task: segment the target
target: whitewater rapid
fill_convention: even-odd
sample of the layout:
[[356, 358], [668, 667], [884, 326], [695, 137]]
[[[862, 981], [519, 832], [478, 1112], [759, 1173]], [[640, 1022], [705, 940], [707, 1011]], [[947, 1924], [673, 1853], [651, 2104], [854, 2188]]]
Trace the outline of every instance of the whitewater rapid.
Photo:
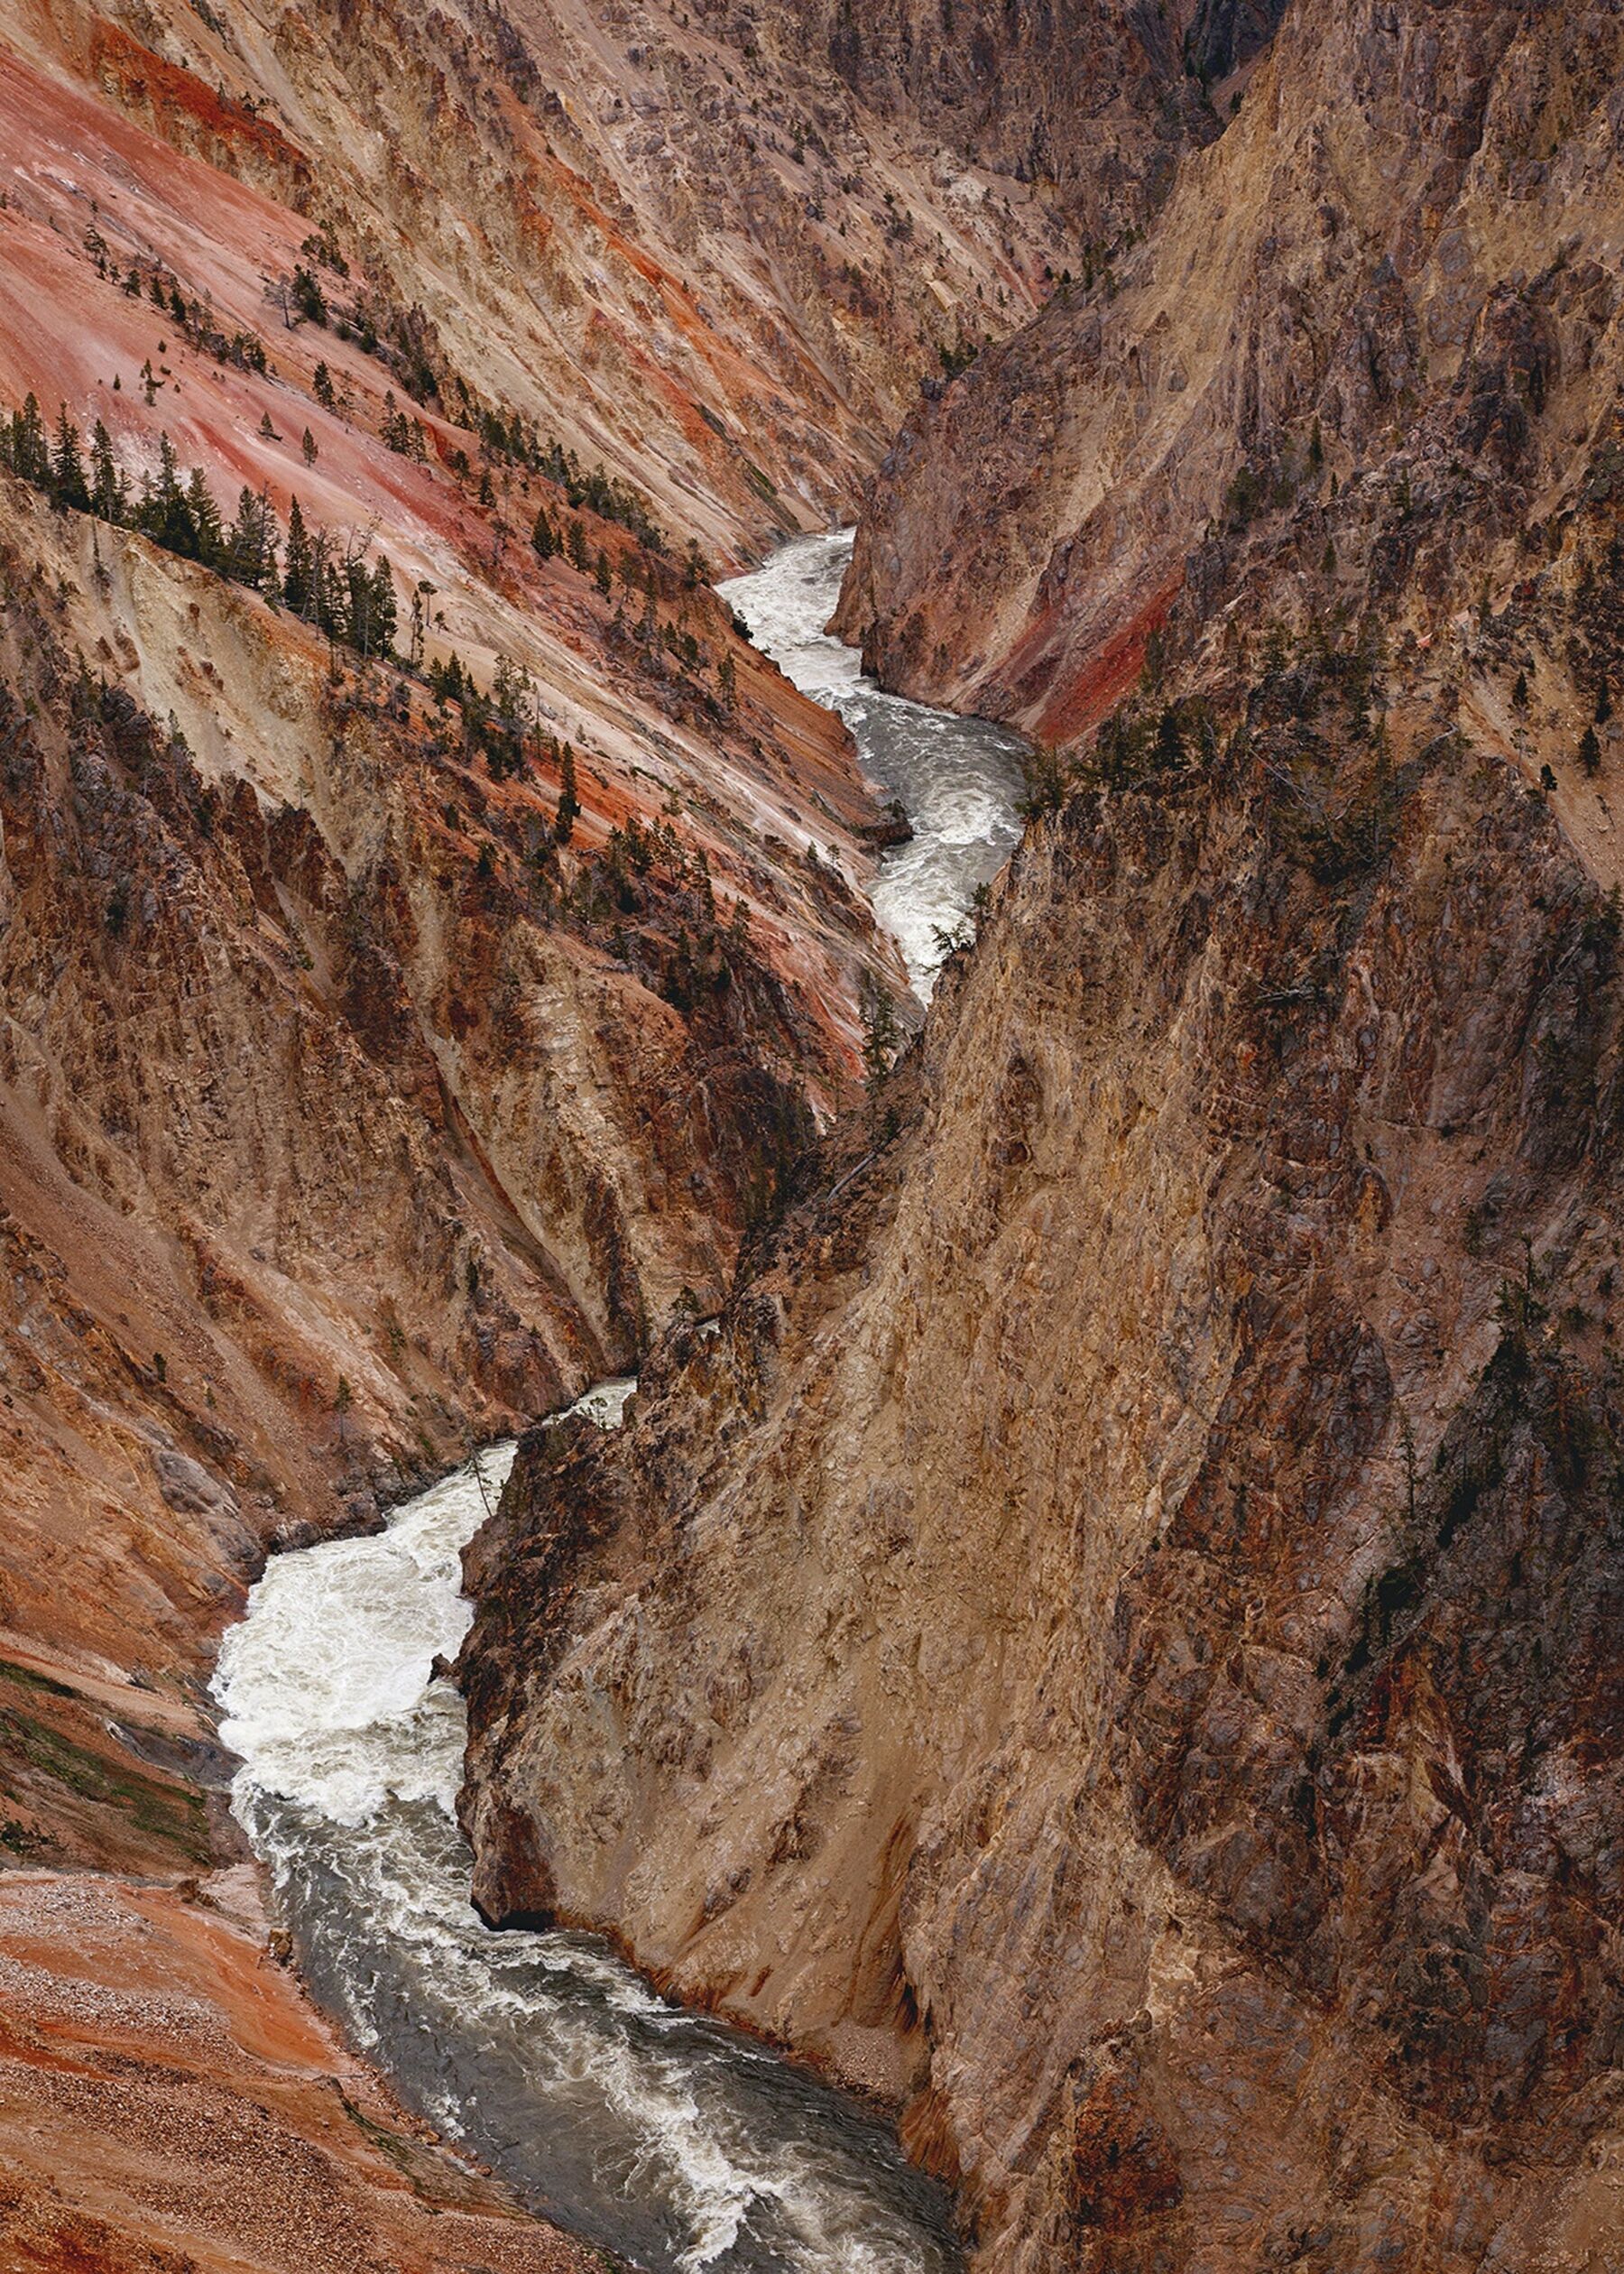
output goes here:
[[[961, 2263], [944, 2193], [907, 2164], [889, 2130], [750, 2038], [669, 2004], [596, 1937], [486, 1928], [470, 1904], [471, 1859], [454, 1816], [466, 1735], [463, 1701], [435, 1664], [456, 1654], [473, 1615], [460, 1591], [460, 1551], [494, 1507], [515, 1453], [507, 1444], [395, 1511], [383, 1532], [275, 1556], [222, 1647], [216, 1679], [225, 1741], [242, 1759], [232, 1805], [264, 1864], [306, 1982], [411, 2106], [496, 2169], [540, 2213], [655, 2274], [953, 2274]], [[852, 548], [850, 534], [787, 543], [764, 568], [722, 589], [794, 684], [844, 717], [881, 796], [901, 800], [916, 835], [881, 862], [872, 903], [901, 945], [918, 992], [927, 996], [945, 948], [1017, 840], [1022, 744], [1011, 735], [889, 697], [863, 677], [856, 656], [824, 633]], [[603, 1384], [571, 1410], [616, 1427], [633, 1384]]]
[[[225, 1637], [216, 1678], [225, 1741], [242, 1759], [232, 1804], [272, 1878], [275, 1906], [291, 1928], [301, 1973], [359, 2049], [382, 2066], [409, 2105], [475, 2152], [558, 2223], [660, 2274], [951, 2274], [959, 2262], [942, 2193], [906, 2164], [887, 2130], [750, 2038], [669, 2004], [597, 1938], [577, 1934], [488, 1930], [468, 1902], [471, 1859], [454, 1816], [466, 1728], [462, 1698], [434, 1664], [457, 1650], [473, 1615], [460, 1591], [460, 1551], [494, 1505], [514, 1455], [503, 1445], [395, 1511], [383, 1533], [280, 1554], [252, 1592], [245, 1618]], [[595, 1391], [577, 1408], [614, 1427], [632, 1385], [618, 1382]]]
[[876, 916], [899, 941], [917, 993], [927, 1001], [948, 940], [960, 934], [971, 916], [976, 889], [994, 876], [1020, 840], [1025, 742], [985, 719], [957, 717], [887, 693], [863, 673], [859, 655], [825, 632], [852, 556], [854, 534], [848, 532], [789, 541], [758, 570], [716, 587], [748, 626], [752, 640], [800, 690], [842, 716], [854, 736], [864, 771], [885, 800], [899, 800], [914, 829], [912, 841], [884, 855], [870, 896]]

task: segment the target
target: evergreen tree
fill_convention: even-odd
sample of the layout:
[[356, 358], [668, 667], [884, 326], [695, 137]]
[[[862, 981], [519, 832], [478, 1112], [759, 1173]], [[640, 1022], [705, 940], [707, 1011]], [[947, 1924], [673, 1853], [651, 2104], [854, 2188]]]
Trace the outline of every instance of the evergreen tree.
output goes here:
[[118, 525], [125, 520], [126, 506], [126, 486], [114, 458], [110, 437], [103, 421], [98, 418], [93, 429], [91, 445], [90, 510], [104, 521]]
[[249, 587], [275, 596], [277, 523], [267, 495], [254, 493], [245, 485], [240, 492], [236, 515], [227, 537], [227, 572], [237, 581]]
[[286, 606], [297, 615], [309, 619], [313, 616], [316, 594], [312, 550], [299, 500], [295, 496], [291, 503], [282, 581], [282, 597]]
[[335, 556], [332, 541], [325, 532], [318, 530], [311, 541], [311, 576], [315, 622], [328, 640], [346, 640], [355, 644], [349, 580], [344, 567]]
[[335, 407], [336, 396], [331, 376], [325, 361], [318, 361], [313, 376], [313, 391], [318, 401], [323, 407], [331, 410]]
[[374, 653], [374, 634], [372, 573], [363, 553], [352, 552], [344, 559], [339, 599], [336, 610], [337, 636], [343, 638], [364, 658]]
[[397, 603], [392, 570], [387, 557], [381, 553], [372, 569], [370, 597], [372, 633], [372, 652], [381, 658], [388, 659], [392, 655], [398, 621]]
[[196, 535], [197, 557], [208, 568], [220, 571], [226, 564], [229, 549], [220, 511], [201, 468], [193, 468], [186, 486], [186, 502]]
[[543, 562], [555, 557], [558, 550], [558, 538], [545, 508], [541, 507], [538, 512], [532, 534], [533, 550]]
[[1586, 776], [1592, 778], [1599, 774], [1601, 764], [1601, 752], [1599, 740], [1593, 726], [1587, 726], [1580, 740], [1577, 753], [1580, 763]]
[[50, 484], [51, 470], [46, 431], [36, 396], [30, 390], [21, 411], [13, 414], [11, 424], [11, 466], [18, 478], [42, 488]]
[[560, 846], [568, 845], [580, 810], [577, 791], [577, 778], [574, 753], [571, 746], [567, 741], [562, 746], [560, 754], [559, 800], [554, 825], [554, 842]]
[[137, 525], [164, 548], [186, 558], [197, 558], [198, 550], [197, 528], [180, 475], [179, 464], [171, 439], [165, 430], [160, 437], [160, 464], [156, 481], [148, 485], [137, 517]]
[[60, 407], [55, 446], [51, 470], [52, 492], [58, 505], [78, 511], [88, 511], [90, 498], [80, 451], [80, 438], [63, 404]]

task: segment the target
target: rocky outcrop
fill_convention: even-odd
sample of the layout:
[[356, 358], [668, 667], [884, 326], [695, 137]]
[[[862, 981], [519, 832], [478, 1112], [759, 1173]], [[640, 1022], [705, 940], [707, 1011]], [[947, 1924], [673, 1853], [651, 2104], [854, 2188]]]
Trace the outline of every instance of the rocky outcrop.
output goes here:
[[1026, 719], [1061, 743], [1034, 763], [1029, 836], [973, 952], [951, 965], [893, 1110], [851, 1132], [712, 1342], [668, 1345], [624, 1438], [529, 1449], [470, 1567], [482, 1606], [463, 1661], [474, 1729], [464, 1809], [493, 1916], [538, 1907], [605, 1927], [673, 1984], [893, 2098], [914, 2150], [957, 2182], [985, 2264], [1003, 2269], [1605, 2268], [1624, 2232], [1617, 2101], [1617, 1260], [1619, 559], [1614, 301], [1602, 254], [1617, 190], [1610, 119], [1610, 14], [1361, 8], [1289, 17], [1221, 143], [1191, 157], [1149, 236], [923, 409], [878, 482], [843, 610], [893, 684]]
[[1475, 5], [1294, 11], [1219, 144], [1192, 156], [1147, 241], [1074, 289], [911, 418], [875, 485], [840, 615], [875, 670], [906, 691], [1015, 718], [1063, 743], [1093, 726], [1134, 683], [1150, 634], [1200, 636], [1248, 582], [1279, 574], [1316, 580], [1310, 605], [1327, 615], [1413, 587], [1428, 636], [1531, 569], [1542, 539], [1583, 506], [1611, 440], [1618, 359], [1610, 250], [1621, 192], [1616, 149], [1619, 25], [1610, 8]]
[[286, 1966], [271, 1962], [250, 1872], [238, 1868], [173, 1889], [83, 1876], [14, 1873], [0, 1882], [0, 1970], [5, 1984], [6, 2028], [0, 2040], [0, 2102], [5, 2140], [0, 2161], [0, 2251], [14, 2274], [238, 2273], [245, 2266], [287, 2274], [316, 2264], [327, 2274], [457, 2274], [472, 2263], [498, 2274], [601, 2274], [603, 2259], [525, 2217], [504, 2192], [437, 2146], [308, 2007]]
[[1265, 681], [1208, 757], [1142, 789], [1083, 788], [1031, 831], [980, 945], [946, 982], [901, 1137], [807, 1204], [713, 1340], [678, 1340], [651, 1370], [627, 1435], [530, 1442], [469, 1572], [481, 1608], [462, 1662], [474, 1726], [464, 1807], [489, 1913], [545, 1912], [608, 1928], [672, 1985], [895, 2097], [914, 2149], [960, 2182], [989, 2267], [1601, 2267], [1617, 2237], [1616, 1449], [1618, 916], [1512, 767], [1438, 731], [1433, 688], [1396, 695], [1382, 750], [1346, 721], [1359, 685], [1333, 672], [1315, 690]]

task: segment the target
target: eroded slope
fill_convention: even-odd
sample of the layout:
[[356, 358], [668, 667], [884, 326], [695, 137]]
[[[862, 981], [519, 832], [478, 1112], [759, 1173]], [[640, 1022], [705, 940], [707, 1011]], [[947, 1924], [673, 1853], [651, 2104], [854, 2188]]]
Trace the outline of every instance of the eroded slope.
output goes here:
[[672, 1342], [623, 1443], [533, 1444], [470, 1567], [482, 1611], [464, 1661], [475, 1732], [465, 1802], [490, 1911], [540, 1906], [606, 1926], [675, 1983], [898, 2099], [918, 2150], [961, 2180], [986, 2264], [1003, 2269], [1607, 2268], [1624, 2232], [1618, 2110], [1618, 953], [1614, 694], [1621, 672], [1610, 12], [1356, 8], [1290, 16], [1222, 143], [1194, 157], [1141, 249], [952, 385], [905, 435], [878, 486], [845, 605], [890, 681], [1046, 726], [1029, 837], [973, 953], [952, 969], [886, 1118], [853, 1128], [715, 1342]]

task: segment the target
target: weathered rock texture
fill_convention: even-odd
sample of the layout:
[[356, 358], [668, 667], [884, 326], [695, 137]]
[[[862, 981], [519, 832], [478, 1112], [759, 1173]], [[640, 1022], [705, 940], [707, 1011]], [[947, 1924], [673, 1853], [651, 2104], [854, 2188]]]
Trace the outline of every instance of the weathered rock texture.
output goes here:
[[[1176, 149], [1216, 129], [1183, 53], [1184, 15], [1137, 30], [1114, 1], [938, 32], [903, 10], [857, 46], [816, 11], [623, 5], [261, 5], [258, 0], [14, 0], [0, 14], [0, 419], [33, 393], [89, 439], [98, 421], [134, 497], [169, 440], [230, 516], [244, 493], [391, 563], [410, 678], [327, 645], [287, 607], [0, 474], [0, 1863], [177, 1877], [233, 1851], [200, 1687], [216, 1636], [268, 1548], [375, 1517], [382, 1498], [637, 1356], [675, 1307], [714, 1307], [813, 1124], [855, 1087], [863, 992], [904, 979], [861, 896], [878, 817], [843, 729], [791, 694], [707, 590], [711, 567], [845, 513], [919, 384], [1033, 310], [1082, 235], [1113, 240], [1162, 194]], [[309, 2141], [314, 2086], [263, 2150], [316, 2176], [287, 2220], [253, 2220], [240, 2183], [198, 2205], [191, 2164], [261, 2123], [235, 2008], [198, 2059], [207, 2113], [152, 2135], [150, 2111], [188, 2103], [180, 2075], [114, 2094], [7, 1974], [0, 2006], [25, 2056], [0, 2087], [21, 2105], [50, 2069], [60, 2158], [42, 2156], [39, 2123], [0, 2177], [0, 2258], [74, 2265], [552, 2263], [475, 2227], [372, 2212]], [[481, 692], [516, 689], [523, 734], [482, 737], [473, 707], [423, 683], [454, 655]], [[1088, 135], [1071, 133], [1077, 25], [1098, 28]], [[212, 1948], [210, 1923], [161, 1908], [161, 1940]], [[121, 1969], [145, 1929], [110, 1886]], [[106, 2058], [161, 2065], [144, 2022]], [[280, 2028], [312, 2028], [279, 1977]], [[532, 547], [537, 511], [555, 516], [560, 550]], [[34, 1971], [64, 1966], [64, 1936], [38, 1944]], [[562, 832], [567, 743], [580, 811]], [[169, 2171], [183, 2212], [148, 2213]]]
[[[1166, 192], [1180, 151], [1215, 137], [1241, 72], [1267, 44], [1281, 12], [1278, 0], [1176, 0], [1171, 6], [1013, 7], [991, 0], [942, 6], [937, 0], [889, 0], [860, 11], [850, 0], [816, 0], [815, 5], [766, 14], [765, 38], [812, 59], [827, 57], [844, 80], [881, 116], [913, 119], [948, 147], [1045, 191], [1093, 246], [1103, 248], [1142, 220]], [[724, 6], [699, 10], [701, 17], [725, 17]]]
[[1084, 792], [1030, 837], [990, 932], [928, 1030], [920, 1117], [890, 1154], [804, 1217], [711, 1341], [656, 1367], [623, 1447], [583, 1433], [531, 1444], [470, 1572], [482, 1608], [464, 1663], [475, 1727], [466, 1809], [492, 1915], [541, 1909], [607, 1927], [673, 1984], [900, 2098], [917, 2149], [964, 2180], [991, 2266], [1598, 2267], [1620, 2233], [1616, 2106], [1619, 1930], [1616, 1413], [1617, 919], [1511, 771], [1440, 741], [1344, 811], [1336, 861], [1254, 753], [1157, 794]]
[[1623, 199], [1616, 157], [1621, 26], [1610, 6], [1533, 10], [1473, 2], [1462, 7], [1304, 9], [1289, 17], [1221, 143], [1191, 157], [1149, 238], [1084, 291], [1075, 287], [910, 421], [874, 487], [841, 616], [881, 675], [909, 691], [1019, 718], [1061, 740], [1093, 724], [1133, 683], [1148, 636], [1176, 605], [1197, 622], [1233, 597], [1251, 551], [1316, 570], [1332, 543], [1324, 605], [1357, 599], [1368, 575], [1414, 578], [1435, 632], [1489, 580], [1503, 591], [1549, 528], [1581, 504], [1615, 454], [1618, 291], [1612, 254]]
[[0, 2256], [11, 2274], [242, 2274], [245, 2268], [274, 2274], [463, 2274], [472, 2265], [500, 2274], [602, 2274], [602, 2259], [531, 2221], [503, 2193], [438, 2149], [309, 2010], [287, 1970], [268, 1961], [251, 1872], [242, 1867], [176, 1890], [104, 1879], [16, 1872], [0, 1883], [0, 1972], [6, 1991], [0, 2039]]
[[1624, 2244], [1620, 2045], [1619, 935], [1613, 694], [1624, 666], [1613, 280], [1617, 16], [1573, 6], [1356, 7], [1290, 15], [1222, 143], [1188, 159], [1159, 221], [1093, 298], [1058, 303], [920, 416], [878, 484], [844, 611], [892, 681], [1043, 724], [1067, 746], [1034, 772], [1036, 818], [974, 951], [952, 966], [887, 1125], [852, 1129], [712, 1342], [675, 1339], [652, 1365], [627, 1436], [531, 1442], [469, 1569], [482, 1608], [463, 1661], [475, 1728], [464, 1805], [491, 1914], [540, 1909], [604, 1926], [673, 1983], [897, 2099], [917, 2151], [959, 2181], [985, 2264], [1001, 2273], [1610, 2268]]

